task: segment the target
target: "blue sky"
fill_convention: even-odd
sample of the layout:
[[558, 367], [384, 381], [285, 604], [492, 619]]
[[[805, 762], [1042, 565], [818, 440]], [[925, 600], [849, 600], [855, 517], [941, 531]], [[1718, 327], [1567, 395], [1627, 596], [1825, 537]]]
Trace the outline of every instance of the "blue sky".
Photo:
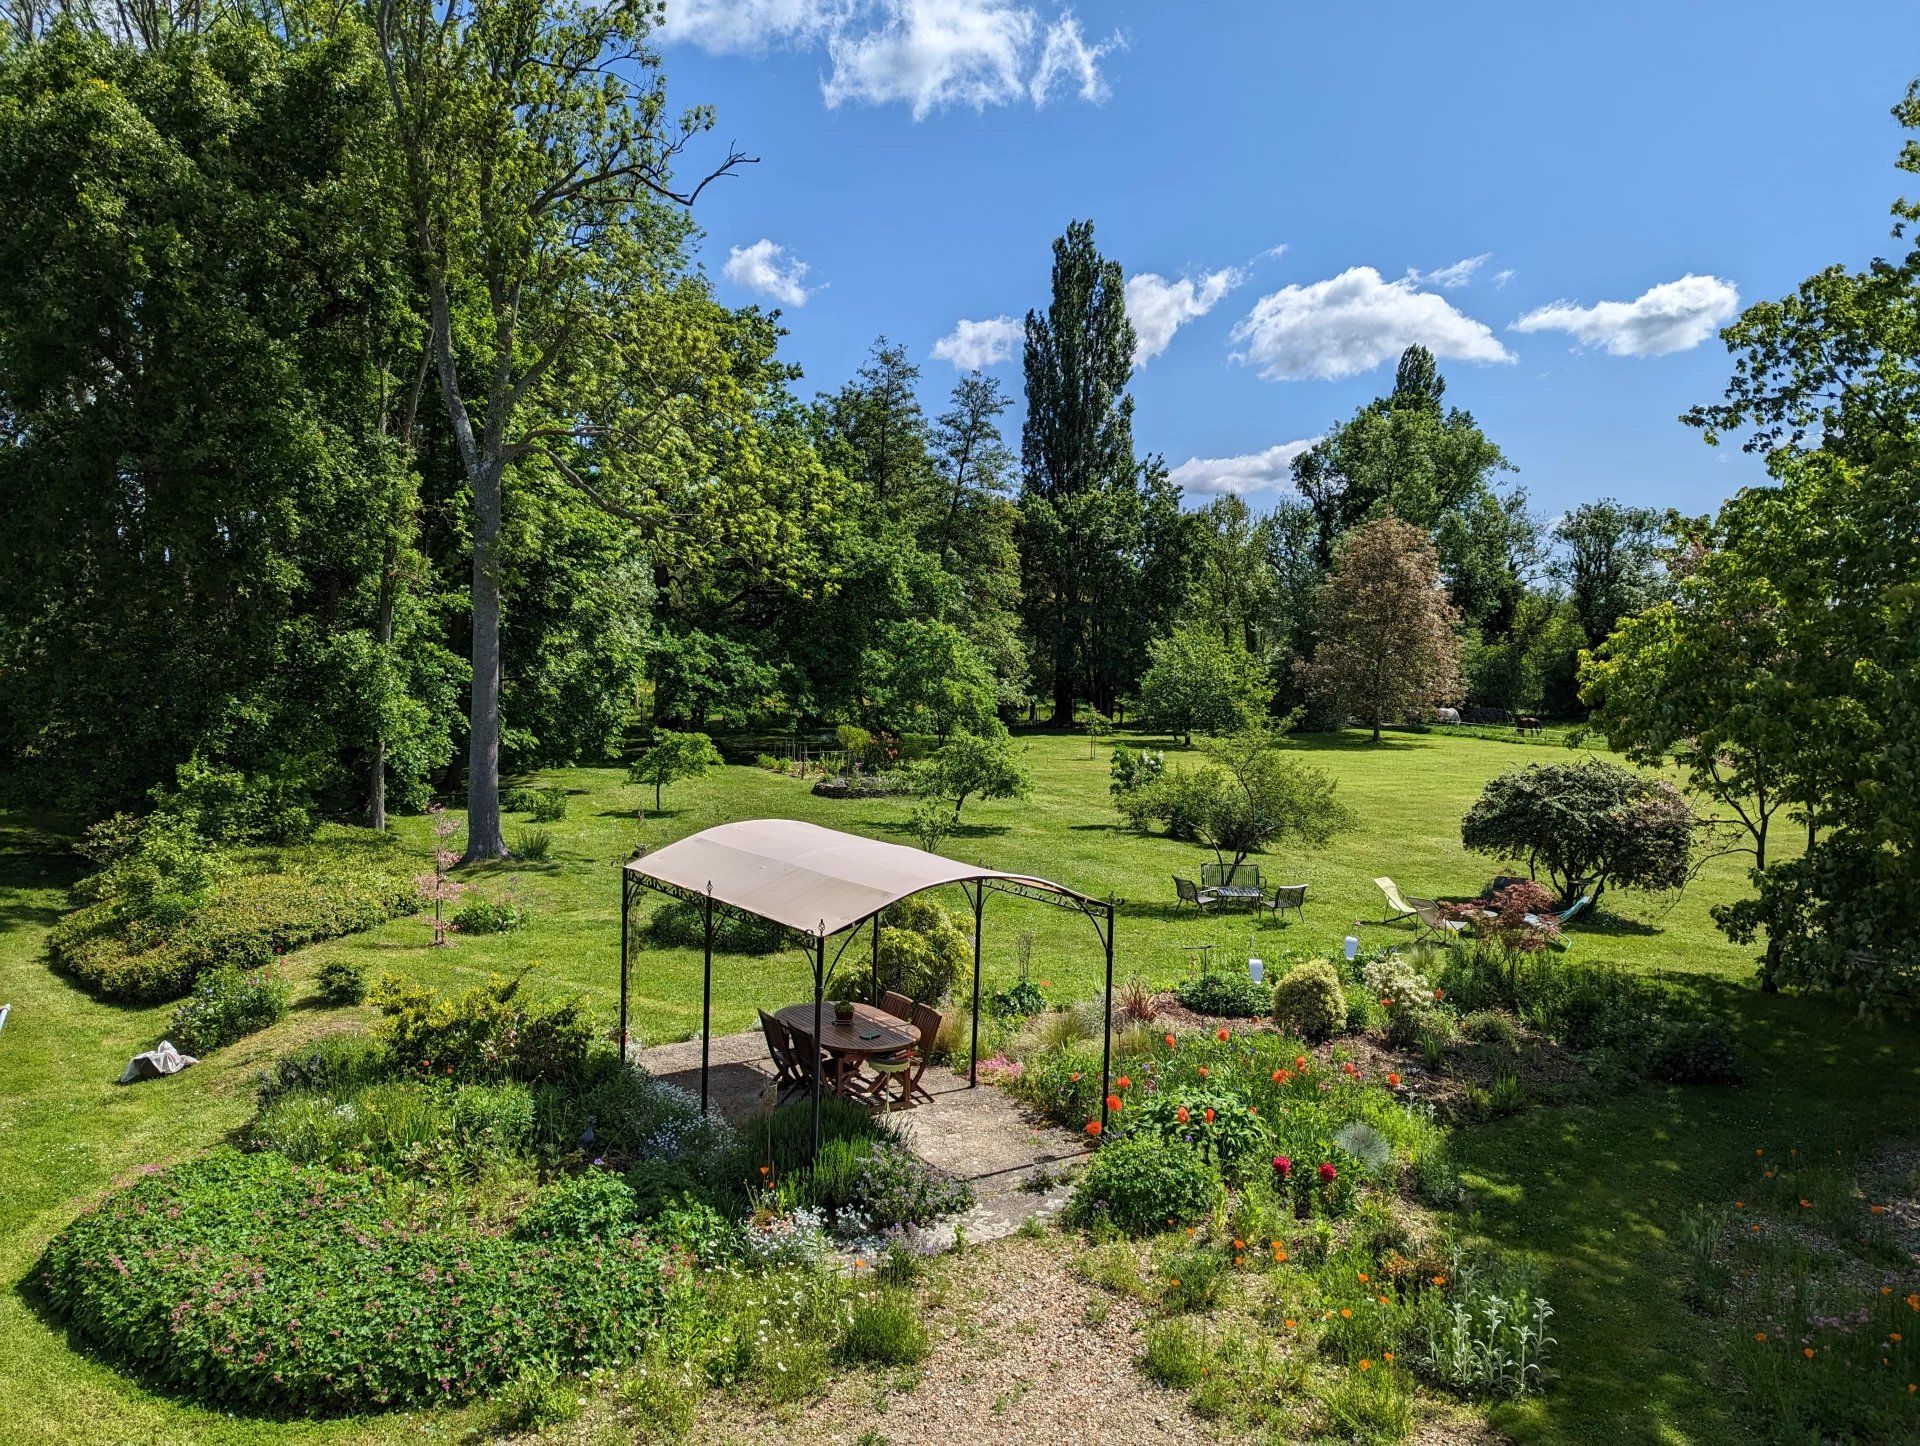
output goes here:
[[[1451, 401], [1471, 409], [1513, 462], [1543, 517], [1596, 496], [1702, 512], [1761, 473], [1737, 448], [1710, 449], [1674, 419], [1686, 406], [1719, 396], [1730, 364], [1715, 331], [1736, 305], [1783, 294], [1821, 266], [1886, 253], [1900, 134], [1887, 112], [1920, 65], [1920, 11], [1909, 4], [1347, 4], [1010, 0], [669, 0], [663, 45], [673, 101], [716, 106], [718, 133], [762, 160], [701, 198], [705, 263], [725, 300], [781, 305], [808, 394], [844, 381], [880, 332], [906, 344], [923, 368], [923, 399], [935, 407], [966, 361], [993, 354], [997, 321], [1045, 304], [1050, 241], [1074, 218], [1093, 219], [1099, 246], [1126, 269], [1138, 325], [1161, 347], [1135, 371], [1137, 446], [1164, 454], [1197, 499], [1229, 484], [1260, 505], [1277, 495], [1291, 451], [1387, 387], [1400, 346], [1421, 340], [1441, 353]], [[1019, 389], [1019, 345], [989, 369]]]

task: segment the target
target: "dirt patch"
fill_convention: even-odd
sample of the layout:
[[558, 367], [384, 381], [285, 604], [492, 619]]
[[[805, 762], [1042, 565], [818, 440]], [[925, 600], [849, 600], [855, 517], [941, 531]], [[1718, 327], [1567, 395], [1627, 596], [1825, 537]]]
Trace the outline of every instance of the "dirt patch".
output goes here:
[[1920, 1144], [1906, 1144], [1881, 1150], [1863, 1165], [1860, 1172], [1861, 1190], [1869, 1207], [1879, 1206], [1881, 1213], [1874, 1218], [1884, 1231], [1891, 1245], [1920, 1265]]

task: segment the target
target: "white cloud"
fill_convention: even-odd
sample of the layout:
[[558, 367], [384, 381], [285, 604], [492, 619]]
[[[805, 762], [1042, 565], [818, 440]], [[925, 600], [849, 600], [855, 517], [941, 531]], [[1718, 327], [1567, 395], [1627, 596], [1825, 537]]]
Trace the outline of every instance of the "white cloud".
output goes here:
[[1497, 288], [1504, 288], [1514, 277], [1517, 273], [1511, 268], [1503, 268], [1493, 274], [1492, 279]]
[[1109, 93], [1100, 62], [1121, 44], [1118, 36], [1090, 44], [1070, 10], [1047, 21], [1024, 0], [669, 0], [660, 34], [663, 41], [690, 43], [716, 53], [755, 53], [774, 48], [825, 49], [831, 66], [820, 83], [828, 107], [850, 102], [909, 105], [916, 120], [937, 109], [959, 104], [978, 109], [1028, 100], [1040, 107], [1061, 89], [1071, 89], [1087, 102], [1101, 102]]
[[1137, 332], [1133, 364], [1137, 367], [1164, 351], [1179, 327], [1206, 314], [1245, 278], [1239, 268], [1229, 267], [1199, 277], [1170, 281], [1155, 273], [1141, 273], [1128, 279], [1125, 286], [1127, 314]]
[[1057, 83], [1065, 83], [1075, 88], [1081, 100], [1096, 104], [1104, 101], [1110, 93], [1098, 63], [1121, 44], [1117, 36], [1101, 43], [1090, 45], [1085, 41], [1077, 21], [1068, 11], [1047, 28], [1041, 56], [1028, 87], [1035, 107], [1044, 106]]
[[715, 53], [751, 53], [782, 45], [807, 44], [818, 40], [849, 14], [852, 7], [846, 0], [668, 0], [658, 34], [664, 42], [687, 41]]
[[1291, 486], [1291, 465], [1295, 458], [1312, 448], [1321, 438], [1315, 437], [1282, 443], [1256, 453], [1224, 458], [1191, 458], [1170, 471], [1170, 479], [1189, 493], [1216, 495], [1227, 493], [1242, 494]]
[[1515, 358], [1486, 325], [1462, 313], [1438, 294], [1418, 290], [1411, 278], [1387, 282], [1373, 267], [1355, 267], [1329, 279], [1305, 285], [1290, 285], [1261, 298], [1231, 336], [1242, 348], [1233, 359], [1257, 367], [1268, 380], [1336, 379], [1359, 374], [1398, 356], [1408, 346], [1421, 343], [1440, 357], [1486, 363], [1509, 362]]
[[784, 247], [765, 237], [746, 247], [730, 247], [728, 258], [723, 267], [724, 277], [743, 287], [769, 296], [785, 305], [796, 307], [804, 305], [810, 293], [803, 282], [810, 265], [791, 256]]
[[1659, 356], [1699, 346], [1736, 313], [1740, 301], [1734, 284], [1714, 276], [1689, 274], [1675, 281], [1655, 285], [1630, 302], [1604, 301], [1585, 308], [1563, 300], [1527, 313], [1514, 322], [1511, 329], [1522, 332], [1563, 331], [1586, 345], [1600, 346], [1615, 356]]
[[1468, 285], [1473, 279], [1475, 274], [1491, 257], [1491, 253], [1482, 253], [1476, 256], [1465, 258], [1430, 272], [1422, 272], [1416, 269], [1409, 269], [1408, 278], [1414, 282], [1435, 285], [1445, 289], [1454, 289]]
[[958, 370], [971, 371], [1009, 360], [1024, 337], [1023, 323], [1013, 318], [1003, 315], [991, 319], [958, 321], [953, 332], [935, 342], [931, 349], [932, 358], [951, 362]]

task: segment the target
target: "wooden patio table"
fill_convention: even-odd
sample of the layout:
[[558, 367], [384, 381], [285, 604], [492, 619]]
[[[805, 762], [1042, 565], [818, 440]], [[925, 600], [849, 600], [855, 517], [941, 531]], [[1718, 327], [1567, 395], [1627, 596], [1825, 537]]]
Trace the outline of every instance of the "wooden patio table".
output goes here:
[[[867, 1059], [897, 1055], [917, 1044], [919, 1036], [908, 1024], [874, 1006], [856, 1002], [852, 1019], [844, 1023], [835, 1018], [832, 1003], [822, 1005], [820, 1046], [834, 1059], [835, 1069], [822, 1075], [822, 1086], [837, 1092]], [[814, 1004], [810, 1001], [782, 1007], [775, 1016], [802, 1040], [812, 1038]]]

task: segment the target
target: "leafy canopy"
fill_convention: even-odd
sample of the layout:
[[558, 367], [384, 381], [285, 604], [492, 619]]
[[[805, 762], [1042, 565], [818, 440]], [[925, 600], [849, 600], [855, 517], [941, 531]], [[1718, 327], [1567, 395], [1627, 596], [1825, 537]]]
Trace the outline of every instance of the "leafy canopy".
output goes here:
[[1190, 745], [1194, 732], [1224, 733], [1264, 711], [1268, 692], [1264, 671], [1237, 639], [1226, 643], [1210, 630], [1185, 625], [1148, 646], [1149, 666], [1140, 683], [1140, 704], [1153, 724], [1177, 733]]
[[638, 755], [629, 770], [628, 781], [652, 785], [655, 792], [655, 808], [659, 810], [663, 787], [669, 783], [701, 776], [710, 768], [721, 765], [722, 759], [711, 738], [705, 733], [658, 730], [652, 743]]

